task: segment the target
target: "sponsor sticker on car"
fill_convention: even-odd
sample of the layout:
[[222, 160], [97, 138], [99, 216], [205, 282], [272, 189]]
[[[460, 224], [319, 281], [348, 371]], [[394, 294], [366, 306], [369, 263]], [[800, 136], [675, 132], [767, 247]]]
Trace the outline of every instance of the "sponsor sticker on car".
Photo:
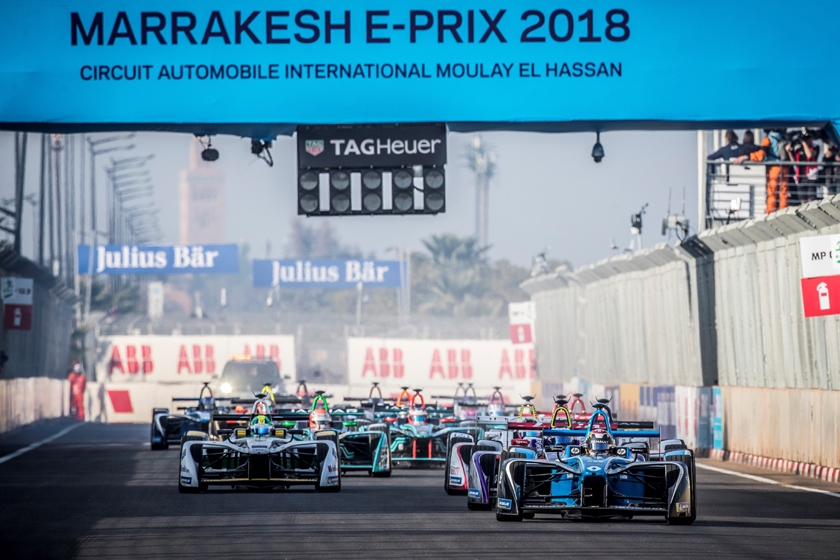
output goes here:
[[501, 499], [501, 498], [497, 500], [498, 506], [499, 509], [503, 509], [510, 510], [512, 507], [512, 501], [509, 499]]
[[191, 477], [186, 476], [182, 476], [181, 479], [181, 483], [186, 484], [191, 484]]
[[326, 479], [328, 480], [328, 484], [337, 484], [339, 480], [339, 477], [337, 476], [330, 476]]
[[676, 508], [677, 512], [690, 514], [691, 510], [691, 506], [690, 502], [679, 502], [676, 504]]
[[463, 481], [462, 477], [458, 476], [450, 476], [450, 484], [459, 485], [460, 485], [464, 482]]
[[469, 489], [468, 492], [468, 497], [471, 498], [481, 498], [481, 495], [480, 490], [476, 489]]

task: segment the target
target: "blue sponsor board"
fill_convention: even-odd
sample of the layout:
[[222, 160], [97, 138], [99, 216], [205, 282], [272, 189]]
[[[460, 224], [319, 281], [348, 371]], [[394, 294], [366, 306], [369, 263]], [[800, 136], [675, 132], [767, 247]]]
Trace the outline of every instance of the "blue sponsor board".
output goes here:
[[512, 506], [512, 501], [509, 499], [498, 499], [497, 501], [499, 510], [500, 509], [505, 509], [510, 510]]
[[400, 261], [386, 261], [359, 259], [338, 260], [334, 259], [291, 259], [277, 260], [255, 259], [253, 263], [253, 282], [255, 287], [323, 288], [342, 289], [355, 289], [360, 282], [367, 288], [397, 288], [401, 286]]
[[90, 259], [91, 247], [87, 245], [78, 245], [78, 274], [87, 274], [91, 272], [95, 274], [187, 274], [238, 273], [238, 247], [234, 243], [224, 245], [175, 245], [167, 246], [145, 245], [99, 245], [95, 247], [95, 259]]
[[480, 490], [476, 489], [469, 489], [468, 492], [468, 497], [471, 498], [477, 498], [475, 499], [481, 498], [481, 495]]
[[[239, 134], [294, 129], [258, 123], [342, 124], [346, 123], [449, 122], [468, 127], [475, 122], [536, 123], [568, 122], [570, 128], [595, 130], [599, 121], [623, 122], [638, 128], [662, 126], [661, 121], [700, 123], [759, 120], [822, 121], [840, 119], [840, 95], [812, 95], [803, 103], [800, 80], [775, 80], [770, 94], [729, 95], [724, 103], [716, 84], [726, 84], [729, 91], [755, 91], [757, 77], [776, 76], [781, 68], [789, 76], [805, 76], [836, 67], [834, 49], [777, 48], [770, 54], [730, 45], [745, 29], [782, 30], [806, 29], [810, 39], [835, 37], [840, 8], [836, 0], [816, 0], [795, 8], [788, 0], [676, 2], [645, 0], [609, 3], [592, 0], [558, 3], [488, 0], [458, 3], [451, 0], [393, 1], [285, 0], [281, 2], [180, 0], [176, 3], [163, 0], [64, 0], [60, 2], [0, 1], [0, 51], [15, 55], [0, 57], [0, 123], [95, 123], [132, 129], [131, 123], [156, 123], [155, 128], [197, 129], [184, 123], [231, 123]], [[840, 90], [840, 72], [819, 72], [820, 91]], [[272, 99], [271, 103], [232, 102], [244, 99]], [[208, 124], [202, 131], [220, 130]]]
[[712, 387], [712, 404], [713, 426], [713, 441], [714, 449], [719, 450], [724, 450], [723, 423], [723, 402], [721, 389], [718, 387]]

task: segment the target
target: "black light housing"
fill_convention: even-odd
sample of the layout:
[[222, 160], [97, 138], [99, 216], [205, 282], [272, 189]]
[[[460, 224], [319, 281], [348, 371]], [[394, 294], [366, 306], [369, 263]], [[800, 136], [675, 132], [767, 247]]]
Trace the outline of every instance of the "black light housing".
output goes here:
[[392, 171], [392, 213], [400, 214], [413, 213], [414, 207], [414, 175], [413, 170], [403, 168]]
[[375, 214], [382, 213], [383, 207], [383, 175], [381, 170], [371, 169], [361, 171], [361, 184], [362, 188], [361, 193], [362, 201], [361, 199], [362, 214]]
[[596, 142], [593, 148], [591, 153], [592, 157], [596, 163], [600, 163], [604, 157], [604, 149], [600, 141], [600, 132], [596, 132]]
[[320, 179], [318, 170], [308, 170], [304, 169], [299, 171], [298, 176], [298, 215], [316, 215], [320, 214], [320, 200], [319, 189]]
[[330, 171], [329, 176], [329, 190], [330, 214], [347, 214], [351, 213], [351, 176], [349, 171], [339, 169]]
[[429, 213], [436, 214], [440, 212], [445, 212], [445, 176], [443, 168], [430, 167], [432, 168], [424, 168], [423, 173], [424, 201], [424, 213]]

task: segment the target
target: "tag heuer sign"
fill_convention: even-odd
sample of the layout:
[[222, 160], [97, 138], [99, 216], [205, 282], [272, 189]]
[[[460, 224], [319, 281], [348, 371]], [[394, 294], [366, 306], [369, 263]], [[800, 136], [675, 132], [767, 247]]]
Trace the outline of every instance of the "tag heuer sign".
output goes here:
[[446, 164], [446, 125], [442, 123], [426, 124], [374, 125], [354, 125], [328, 126], [302, 125], [297, 127], [298, 165], [300, 169], [315, 168], [391, 168], [411, 166], [442, 166]]
[[317, 156], [324, 151], [324, 140], [305, 140], [305, 151], [313, 156]]

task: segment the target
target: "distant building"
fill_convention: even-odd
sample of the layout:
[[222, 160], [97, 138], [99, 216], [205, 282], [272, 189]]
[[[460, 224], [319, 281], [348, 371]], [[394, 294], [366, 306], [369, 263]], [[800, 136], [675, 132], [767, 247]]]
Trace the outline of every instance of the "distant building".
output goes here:
[[200, 154], [203, 146], [194, 138], [191, 142], [189, 169], [180, 171], [179, 200], [179, 242], [186, 244], [209, 244], [225, 242], [225, 182], [224, 173], [216, 167], [215, 162], [206, 162], [202, 160]]

